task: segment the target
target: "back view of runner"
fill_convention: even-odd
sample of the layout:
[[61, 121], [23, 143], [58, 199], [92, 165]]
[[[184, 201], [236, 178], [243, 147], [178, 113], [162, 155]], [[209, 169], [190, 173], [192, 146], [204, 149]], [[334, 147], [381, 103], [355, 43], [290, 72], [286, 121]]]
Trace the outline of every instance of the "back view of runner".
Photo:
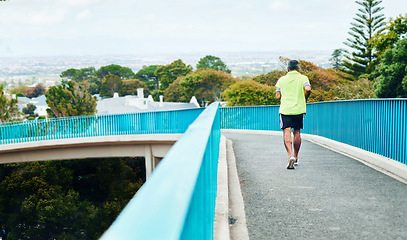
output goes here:
[[[306, 103], [311, 91], [311, 86], [307, 77], [299, 73], [299, 62], [296, 60], [290, 60], [288, 63], [288, 73], [277, 81], [276, 86], [277, 87], [276, 94], [276, 99], [281, 99], [280, 107], [279, 111], [280, 115], [280, 126], [283, 131], [285, 148], [288, 154], [288, 162], [287, 169], [294, 169], [294, 165], [298, 165], [298, 154], [300, 149], [301, 143], [300, 129], [303, 129], [303, 121], [306, 111]], [[291, 129], [293, 129], [294, 139], [294, 144], [292, 144]], [[294, 153], [292, 150], [292, 145], [294, 145]]]

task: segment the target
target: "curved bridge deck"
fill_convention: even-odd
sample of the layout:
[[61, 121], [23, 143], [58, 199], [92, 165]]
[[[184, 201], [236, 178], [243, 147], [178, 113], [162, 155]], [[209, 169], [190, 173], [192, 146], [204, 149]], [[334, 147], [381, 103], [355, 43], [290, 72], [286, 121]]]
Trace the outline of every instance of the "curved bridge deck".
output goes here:
[[325, 148], [304, 139], [301, 146], [299, 166], [294, 170], [286, 170], [287, 158], [281, 136], [265, 135], [249, 133], [238, 133], [224, 132], [225, 137], [232, 140], [236, 158], [236, 162], [244, 201], [250, 240], [261, 239], [407, 239], [407, 185], [373, 169], [351, 158]]

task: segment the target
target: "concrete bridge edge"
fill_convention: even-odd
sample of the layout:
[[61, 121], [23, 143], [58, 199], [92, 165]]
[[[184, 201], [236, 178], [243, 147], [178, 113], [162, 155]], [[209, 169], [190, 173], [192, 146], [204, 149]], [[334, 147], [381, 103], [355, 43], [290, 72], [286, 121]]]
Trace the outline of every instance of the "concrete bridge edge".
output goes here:
[[397, 180], [407, 185], [407, 165], [381, 155], [370, 152], [347, 144], [336, 141], [324, 137], [308, 134], [301, 134], [302, 138], [326, 148], [344, 155], [354, 159], [362, 163], [367, 166], [372, 168]]
[[229, 206], [228, 202], [229, 197], [228, 190], [228, 175], [226, 145], [226, 138], [222, 135], [220, 140], [219, 157], [218, 163], [217, 182], [217, 193], [215, 209], [214, 232], [214, 239], [217, 240], [230, 239], [229, 222], [228, 215], [229, 217]]
[[246, 223], [246, 218], [244, 208], [244, 203], [239, 181], [232, 141], [227, 139], [222, 135], [220, 143], [220, 149], [218, 167], [218, 190], [215, 211], [214, 234], [214, 240], [221, 240], [231, 239], [235, 240], [248, 240], [249, 238], [248, 229]]

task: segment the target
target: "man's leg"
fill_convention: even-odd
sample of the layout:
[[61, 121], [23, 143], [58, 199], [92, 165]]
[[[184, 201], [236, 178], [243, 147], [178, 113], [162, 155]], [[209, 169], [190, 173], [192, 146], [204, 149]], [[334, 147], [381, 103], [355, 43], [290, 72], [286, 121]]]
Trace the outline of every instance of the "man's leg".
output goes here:
[[294, 136], [294, 155], [293, 155], [297, 160], [298, 158], [298, 154], [300, 149], [301, 143], [300, 129], [296, 130], [293, 130]]
[[284, 144], [289, 157], [292, 156], [292, 142], [291, 133], [291, 129], [290, 127], [288, 128], [283, 129], [284, 140]]
[[286, 128], [283, 130], [284, 136], [284, 144], [289, 157], [288, 166], [287, 164], [287, 169], [294, 169], [295, 160], [296, 160], [292, 155], [292, 145], [291, 132], [291, 128]]

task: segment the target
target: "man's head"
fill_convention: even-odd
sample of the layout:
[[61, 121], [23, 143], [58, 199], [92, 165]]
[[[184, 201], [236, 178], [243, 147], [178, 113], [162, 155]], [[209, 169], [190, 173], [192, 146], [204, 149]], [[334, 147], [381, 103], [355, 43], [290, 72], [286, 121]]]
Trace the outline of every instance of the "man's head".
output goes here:
[[290, 60], [288, 63], [288, 70], [290, 71], [295, 70], [299, 70], [299, 62], [296, 60]]

